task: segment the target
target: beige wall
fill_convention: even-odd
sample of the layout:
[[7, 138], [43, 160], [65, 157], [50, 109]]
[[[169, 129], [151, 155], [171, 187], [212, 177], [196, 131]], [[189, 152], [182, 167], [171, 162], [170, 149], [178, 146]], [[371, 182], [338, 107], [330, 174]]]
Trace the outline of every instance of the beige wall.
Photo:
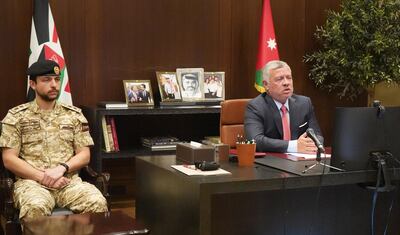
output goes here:
[[400, 106], [400, 85], [398, 84], [389, 86], [385, 83], [380, 83], [375, 87], [374, 100], [380, 100], [382, 105], [387, 106]]

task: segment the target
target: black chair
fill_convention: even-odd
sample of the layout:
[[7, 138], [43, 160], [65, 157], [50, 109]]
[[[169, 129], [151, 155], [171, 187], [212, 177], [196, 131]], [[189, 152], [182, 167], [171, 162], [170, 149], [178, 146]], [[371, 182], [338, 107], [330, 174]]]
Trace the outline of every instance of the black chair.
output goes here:
[[[1, 225], [0, 230], [0, 234], [6, 234], [4, 235], [15, 234], [21, 234], [21, 227], [19, 219], [19, 213], [18, 209], [14, 208], [14, 203], [12, 194], [13, 190], [13, 186], [15, 181], [14, 175], [4, 167], [2, 159], [1, 158], [0, 165], [0, 219]], [[105, 197], [107, 201], [108, 206], [109, 210], [110, 208], [108, 189], [108, 185], [110, 177], [110, 174], [106, 173], [98, 173], [88, 166], [82, 168], [79, 175], [83, 180], [93, 184], [100, 190]], [[53, 210], [53, 214], [71, 214], [72, 212], [64, 208], [56, 208]], [[1, 132], [1, 122], [0, 124], [0, 134]]]

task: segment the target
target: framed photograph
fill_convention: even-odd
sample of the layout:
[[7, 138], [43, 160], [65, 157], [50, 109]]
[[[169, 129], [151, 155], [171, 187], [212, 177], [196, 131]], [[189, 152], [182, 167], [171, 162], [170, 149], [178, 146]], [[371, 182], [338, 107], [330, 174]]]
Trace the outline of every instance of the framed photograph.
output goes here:
[[150, 80], [124, 80], [123, 83], [127, 105], [130, 106], [153, 106], [154, 102], [152, 93]]
[[162, 72], [158, 71], [156, 72], [158, 85], [162, 101], [172, 101], [170, 102], [177, 101], [182, 101], [181, 92], [181, 90], [177, 80], [176, 73], [174, 72]]
[[204, 99], [203, 89], [204, 81], [204, 69], [202, 68], [178, 68], [176, 71], [177, 77], [181, 90], [182, 100], [185, 101], [200, 100]]
[[225, 72], [204, 72], [204, 84], [203, 89], [204, 99], [207, 100], [224, 100], [225, 98]]

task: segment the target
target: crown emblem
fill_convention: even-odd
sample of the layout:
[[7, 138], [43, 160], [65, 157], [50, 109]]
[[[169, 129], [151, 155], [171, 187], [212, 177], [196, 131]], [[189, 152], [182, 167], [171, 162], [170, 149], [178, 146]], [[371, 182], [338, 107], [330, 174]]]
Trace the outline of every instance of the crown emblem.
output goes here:
[[58, 75], [59, 75], [60, 71], [59, 67], [57, 66], [55, 66], [54, 69], [54, 73]]

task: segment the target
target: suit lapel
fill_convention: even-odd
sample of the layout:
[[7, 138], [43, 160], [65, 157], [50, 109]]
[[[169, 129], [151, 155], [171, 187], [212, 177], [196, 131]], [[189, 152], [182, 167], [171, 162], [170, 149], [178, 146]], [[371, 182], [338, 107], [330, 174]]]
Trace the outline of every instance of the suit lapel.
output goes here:
[[290, 97], [289, 100], [289, 106], [290, 122], [291, 136], [296, 138], [297, 139], [299, 135], [298, 134], [298, 129], [296, 120], [298, 120], [299, 119], [295, 116], [298, 114], [299, 114], [298, 107], [296, 101], [296, 99], [292, 97]]
[[270, 96], [266, 95], [265, 98], [266, 101], [273, 115], [273, 120], [276, 127], [281, 137], [282, 140], [283, 138], [283, 131], [282, 120], [280, 112], [277, 107], [274, 101]]

